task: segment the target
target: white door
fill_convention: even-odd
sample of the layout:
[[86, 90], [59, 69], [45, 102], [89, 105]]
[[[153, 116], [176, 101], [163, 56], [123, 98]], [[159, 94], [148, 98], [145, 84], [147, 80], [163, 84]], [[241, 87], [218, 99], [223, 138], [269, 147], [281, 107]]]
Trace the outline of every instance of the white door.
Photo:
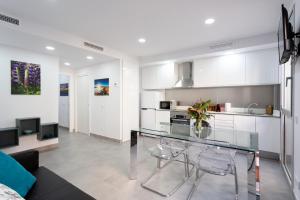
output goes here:
[[80, 76], [78, 77], [77, 88], [77, 126], [78, 132], [89, 134], [89, 78], [86, 74], [86, 76]]

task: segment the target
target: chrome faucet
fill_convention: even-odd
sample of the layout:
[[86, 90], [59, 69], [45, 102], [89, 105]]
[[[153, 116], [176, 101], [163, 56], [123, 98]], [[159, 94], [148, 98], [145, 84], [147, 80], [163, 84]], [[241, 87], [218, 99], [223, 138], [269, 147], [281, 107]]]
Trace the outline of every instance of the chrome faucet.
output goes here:
[[256, 103], [250, 103], [248, 106], [248, 112], [249, 114], [253, 114], [253, 110], [249, 110], [254, 106], [258, 106], [258, 104]]

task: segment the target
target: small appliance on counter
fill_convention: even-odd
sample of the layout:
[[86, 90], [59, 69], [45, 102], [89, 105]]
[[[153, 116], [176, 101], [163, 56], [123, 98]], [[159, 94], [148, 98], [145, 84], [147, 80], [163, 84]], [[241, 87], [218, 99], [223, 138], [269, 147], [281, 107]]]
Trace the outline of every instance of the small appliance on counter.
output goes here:
[[172, 100], [168, 101], [160, 101], [159, 109], [163, 109], [172, 110], [176, 109], [177, 103], [175, 100]]
[[227, 102], [225, 104], [225, 112], [230, 112], [231, 110], [231, 103]]
[[273, 115], [273, 105], [267, 105], [266, 108], [266, 114], [271, 115]]

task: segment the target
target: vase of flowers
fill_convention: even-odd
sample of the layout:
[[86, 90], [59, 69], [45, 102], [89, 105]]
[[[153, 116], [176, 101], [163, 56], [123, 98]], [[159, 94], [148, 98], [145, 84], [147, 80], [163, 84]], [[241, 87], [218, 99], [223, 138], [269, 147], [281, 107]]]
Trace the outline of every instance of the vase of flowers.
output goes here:
[[201, 131], [203, 124], [208, 124], [207, 120], [212, 116], [207, 111], [209, 106], [211, 102], [211, 100], [203, 101], [199, 100], [201, 101], [196, 102], [192, 107], [188, 108], [188, 114], [190, 115], [191, 119], [195, 119], [195, 122], [194, 127], [195, 127], [197, 131]]

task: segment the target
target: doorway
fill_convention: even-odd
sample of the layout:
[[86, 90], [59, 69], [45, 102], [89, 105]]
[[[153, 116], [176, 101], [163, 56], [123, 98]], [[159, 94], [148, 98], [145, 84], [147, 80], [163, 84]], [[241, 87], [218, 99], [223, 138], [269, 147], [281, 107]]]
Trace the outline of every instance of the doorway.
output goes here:
[[89, 77], [88, 75], [84, 75], [82, 76], [78, 76], [77, 83], [77, 131], [82, 133], [89, 134], [90, 134], [90, 130], [89, 113]]
[[70, 76], [62, 74], [60, 74], [59, 79], [60, 87], [59, 106], [59, 126], [66, 128], [70, 128], [70, 97], [69, 92], [70, 80]]

